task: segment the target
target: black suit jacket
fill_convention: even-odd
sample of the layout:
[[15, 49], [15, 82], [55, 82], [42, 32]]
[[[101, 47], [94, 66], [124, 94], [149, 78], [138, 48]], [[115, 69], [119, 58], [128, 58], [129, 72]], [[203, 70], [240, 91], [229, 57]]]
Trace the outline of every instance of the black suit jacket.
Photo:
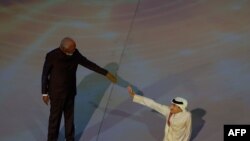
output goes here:
[[68, 56], [64, 53], [62, 52], [60, 48], [57, 48], [51, 51], [52, 52], [47, 53], [45, 61], [43, 68], [42, 77], [42, 94], [47, 94], [52, 98], [65, 98], [68, 96], [75, 96], [76, 94], [76, 72], [78, 64], [79, 64], [87, 68], [103, 75], [107, 75], [108, 71], [100, 67], [94, 63], [88, 60], [86, 57], [82, 56], [78, 50], [75, 51], [72, 56]]

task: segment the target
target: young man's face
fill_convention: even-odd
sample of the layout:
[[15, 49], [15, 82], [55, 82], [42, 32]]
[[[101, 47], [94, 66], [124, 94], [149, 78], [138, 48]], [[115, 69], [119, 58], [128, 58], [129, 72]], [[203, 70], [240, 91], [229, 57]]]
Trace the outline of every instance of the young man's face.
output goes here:
[[183, 111], [182, 110], [179, 106], [178, 106], [175, 104], [171, 104], [170, 107], [170, 113], [175, 114]]

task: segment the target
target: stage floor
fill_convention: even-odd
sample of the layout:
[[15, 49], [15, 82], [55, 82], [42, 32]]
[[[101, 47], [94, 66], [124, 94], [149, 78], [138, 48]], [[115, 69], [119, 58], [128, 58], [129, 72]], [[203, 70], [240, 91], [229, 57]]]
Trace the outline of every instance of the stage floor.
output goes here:
[[[223, 124], [250, 124], [250, 118], [250, 54], [250, 3], [246, 0], [108, 0], [79, 0], [75, 1], [55, 0], [51, 1], [33, 0], [23, 0], [14, 2], [4, 1], [0, 2], [0, 85], [0, 114], [0, 141], [46, 141], [49, 112], [49, 107], [42, 102], [41, 95], [41, 72], [46, 53], [59, 45], [61, 39], [66, 36], [70, 36], [76, 40], [78, 49], [89, 59], [112, 72], [118, 75], [118, 84], [112, 84], [104, 77], [79, 66], [77, 73], [78, 96], [76, 96], [75, 111], [76, 141], [158, 141], [163, 140], [165, 120], [161, 115], [143, 106], [133, 103], [127, 92], [126, 87], [131, 84], [138, 92], [163, 104], [169, 104], [171, 99], [177, 96], [185, 97], [189, 102], [189, 109], [192, 113], [193, 121], [192, 141], [223, 141]], [[59, 141], [63, 141], [64, 131], [63, 123]]]

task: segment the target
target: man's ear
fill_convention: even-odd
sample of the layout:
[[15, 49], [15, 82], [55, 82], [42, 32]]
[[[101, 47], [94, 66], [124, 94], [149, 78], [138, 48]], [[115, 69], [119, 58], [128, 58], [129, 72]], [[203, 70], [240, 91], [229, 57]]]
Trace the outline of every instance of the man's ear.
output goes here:
[[66, 49], [62, 46], [60, 46], [61, 51], [64, 53], [66, 53]]

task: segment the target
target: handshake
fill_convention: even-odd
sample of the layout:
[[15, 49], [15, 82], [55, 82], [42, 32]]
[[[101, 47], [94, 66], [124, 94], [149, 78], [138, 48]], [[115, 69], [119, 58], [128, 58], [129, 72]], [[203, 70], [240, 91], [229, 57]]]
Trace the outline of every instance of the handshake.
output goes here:
[[129, 86], [127, 87], [129, 95], [133, 98], [136, 94], [133, 90], [131, 86]]

